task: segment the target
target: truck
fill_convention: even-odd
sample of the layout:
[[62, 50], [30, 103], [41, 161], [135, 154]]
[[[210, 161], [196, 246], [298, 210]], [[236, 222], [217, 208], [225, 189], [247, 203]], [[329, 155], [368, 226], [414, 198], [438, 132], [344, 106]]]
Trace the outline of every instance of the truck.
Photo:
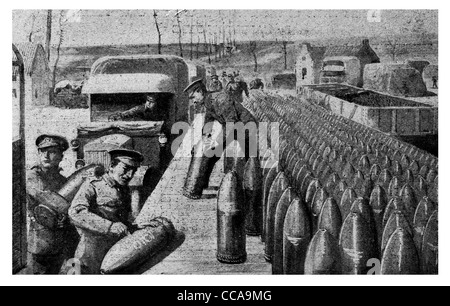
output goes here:
[[349, 56], [339, 56], [335, 57], [328, 57], [324, 58], [323, 63], [322, 69], [320, 73], [320, 84], [335, 83], [345, 83], [350, 85], [357, 86], [361, 83], [361, 68], [360, 61], [357, 57]]
[[[133, 205], [142, 205], [145, 200], [161, 177], [173, 156], [171, 150], [171, 142], [180, 135], [171, 133], [172, 125], [177, 122], [189, 122], [189, 102], [188, 95], [182, 91], [189, 83], [189, 67], [181, 57], [165, 55], [133, 55], [131, 56], [108, 56], [100, 58], [93, 64], [89, 77], [82, 89], [82, 93], [87, 95], [90, 118], [90, 122], [86, 124], [80, 124], [77, 128], [77, 137], [69, 142], [76, 157], [76, 168], [80, 168], [90, 164], [98, 165], [98, 175], [109, 168], [110, 160], [108, 151], [117, 148], [133, 149], [143, 154], [144, 160], [130, 184], [132, 195]], [[152, 120], [147, 121], [137, 118], [118, 119], [115, 115], [134, 108], [145, 103], [145, 97], [148, 93], [155, 97], [157, 105], [157, 111]]]

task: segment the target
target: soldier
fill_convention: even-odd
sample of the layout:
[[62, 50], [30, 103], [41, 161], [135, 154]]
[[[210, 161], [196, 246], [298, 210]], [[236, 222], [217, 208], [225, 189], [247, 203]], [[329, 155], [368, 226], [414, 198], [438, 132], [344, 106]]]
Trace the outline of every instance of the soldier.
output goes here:
[[[217, 93], [212, 96], [208, 93], [206, 87], [200, 79], [191, 83], [184, 91], [189, 93], [189, 98], [194, 104], [204, 106], [206, 110], [204, 125], [202, 131], [204, 139], [211, 140], [212, 124], [216, 119], [222, 125], [223, 131], [223, 148], [225, 149], [228, 142], [229, 142], [232, 136], [235, 140], [234, 130], [226, 131], [226, 124], [240, 122], [245, 125], [253, 121], [256, 125], [256, 120], [250, 112], [224, 92]], [[220, 158], [220, 156], [207, 157], [203, 154], [203, 158], [208, 160], [207, 164], [209, 165], [202, 174], [207, 185], [214, 165]], [[241, 143], [241, 148], [245, 148], [245, 156], [247, 160], [250, 155], [250, 140], [257, 136], [257, 130], [249, 130], [249, 134], [244, 139], [245, 143]], [[191, 192], [184, 189], [183, 194], [188, 197], [194, 199], [199, 198], [199, 194], [191, 194]], [[242, 137], [237, 136], [237, 140], [241, 141]]]
[[31, 168], [27, 173], [27, 197], [29, 222], [28, 243], [28, 266], [30, 274], [58, 274], [64, 260], [72, 257], [74, 249], [73, 245], [77, 243], [71, 239], [77, 239], [70, 236], [73, 232], [66, 216], [58, 216], [59, 221], [55, 227], [49, 228], [47, 224], [42, 224], [37, 221], [41, 219], [35, 213], [36, 209], [40, 204], [37, 200], [38, 193], [44, 191], [50, 191], [57, 192], [66, 182], [66, 178], [60, 174], [61, 169], [59, 165], [63, 158], [63, 152], [67, 150], [69, 146], [67, 140], [61, 136], [44, 134], [38, 137], [35, 143], [38, 149], [38, 153], [40, 162]]
[[221, 76], [220, 81], [222, 84], [222, 88], [226, 88], [226, 86], [228, 82], [227, 75], [226, 71], [223, 71]]
[[247, 83], [241, 80], [235, 81], [235, 78], [233, 74], [229, 74], [228, 77], [229, 81], [226, 87], [225, 86], [225, 91], [231, 98], [240, 103], [244, 102], [243, 101], [243, 91], [248, 98], [249, 94]]
[[211, 81], [208, 87], [208, 91], [213, 92], [218, 92], [222, 91], [223, 87], [221, 82], [218, 80], [218, 76], [216, 75], [211, 75]]
[[111, 116], [112, 121], [128, 119], [147, 121], [160, 121], [163, 114], [162, 110], [158, 108], [157, 100], [154, 94], [147, 93], [144, 97], [145, 103], [132, 108], [126, 111], [115, 114]]
[[101, 265], [104, 257], [111, 247], [121, 239], [132, 231], [133, 226], [130, 219], [132, 215], [131, 208], [131, 195], [128, 185], [143, 160], [143, 156], [137, 151], [122, 149], [110, 150], [111, 162], [109, 171], [102, 176], [93, 178], [85, 182], [76, 195], [69, 210], [69, 216], [81, 236], [79, 244], [75, 253], [75, 259], [79, 259], [82, 274], [99, 274]]
[[253, 80], [250, 83], [250, 90], [256, 89], [260, 89], [262, 90], [264, 89], [264, 85], [261, 79], [259, 78], [257, 78]]
[[437, 84], [438, 78], [437, 80], [437, 76], [433, 76], [432, 79], [432, 84], [433, 82], [432, 87], [433, 89], [437, 89], [438, 88]]

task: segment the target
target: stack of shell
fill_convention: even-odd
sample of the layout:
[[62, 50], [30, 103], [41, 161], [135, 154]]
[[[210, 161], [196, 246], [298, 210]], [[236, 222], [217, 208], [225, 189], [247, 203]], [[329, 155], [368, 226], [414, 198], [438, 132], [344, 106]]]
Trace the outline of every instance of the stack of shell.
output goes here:
[[[254, 92], [243, 104], [262, 122], [268, 122], [267, 146], [261, 153], [262, 227], [262, 240], [266, 243], [265, 258], [273, 264], [273, 273], [298, 274], [332, 274], [336, 273], [353, 274], [373, 273], [369, 263], [378, 261], [380, 265], [379, 274], [437, 274], [438, 270], [438, 221], [437, 217], [438, 201], [438, 159], [426, 152], [385, 134], [329, 112], [312, 101], [303, 97], [283, 96], [269, 92]], [[271, 137], [270, 130], [279, 127], [279, 138]]]

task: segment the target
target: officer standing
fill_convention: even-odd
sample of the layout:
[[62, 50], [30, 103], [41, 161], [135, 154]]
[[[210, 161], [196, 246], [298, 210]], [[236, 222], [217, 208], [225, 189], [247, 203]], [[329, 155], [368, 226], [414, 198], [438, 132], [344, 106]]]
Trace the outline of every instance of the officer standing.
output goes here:
[[221, 82], [218, 80], [218, 76], [216, 75], [211, 75], [211, 80], [209, 86], [208, 91], [213, 92], [218, 92], [222, 91], [223, 87]]
[[78, 259], [81, 265], [82, 274], [99, 274], [101, 265], [104, 257], [111, 247], [122, 238], [132, 232], [132, 227], [131, 218], [132, 214], [131, 203], [131, 195], [128, 185], [143, 160], [143, 156], [139, 152], [125, 149], [116, 149], [109, 151], [111, 158], [111, 164], [108, 172], [101, 177], [94, 178], [85, 182], [76, 195], [69, 210], [69, 216], [81, 236], [79, 244], [75, 253], [75, 259]]
[[73, 246], [76, 242], [70, 240], [71, 226], [65, 216], [58, 216], [59, 221], [51, 228], [46, 224], [39, 223], [40, 218], [35, 213], [40, 204], [37, 199], [38, 192], [47, 191], [58, 192], [67, 181], [64, 176], [60, 174], [61, 169], [59, 165], [63, 158], [63, 152], [67, 150], [69, 146], [67, 140], [63, 137], [55, 135], [44, 135], [38, 137], [35, 143], [38, 149], [39, 163], [31, 168], [27, 173], [27, 201], [29, 222], [28, 235], [28, 266], [30, 274], [58, 274], [64, 260], [72, 257], [73, 253], [70, 255], [70, 249], [74, 250]]
[[222, 84], [222, 88], [226, 88], [226, 86], [228, 82], [227, 75], [226, 71], [223, 71], [221, 76], [220, 81]]
[[232, 74], [228, 74], [229, 81], [225, 89], [225, 91], [231, 98], [240, 103], [244, 102], [243, 101], [243, 92], [248, 98], [249, 94], [247, 83], [241, 80], [235, 81], [235, 76]]
[[[247, 160], [250, 155], [251, 150], [250, 146], [251, 140], [256, 140], [257, 134], [256, 126], [257, 121], [249, 111], [224, 92], [217, 93], [212, 96], [207, 90], [201, 79], [191, 83], [184, 91], [189, 94], [189, 98], [194, 104], [202, 106], [206, 109], [205, 119], [202, 133], [204, 138], [211, 140], [212, 124], [216, 119], [222, 126], [223, 136], [223, 148], [225, 149], [227, 144], [231, 138], [235, 139], [234, 130], [229, 131], [225, 129], [227, 123], [241, 123], [245, 124], [253, 122], [255, 129], [249, 131], [249, 134], [244, 137], [237, 137], [238, 142], [244, 140], [244, 143], [240, 143], [242, 149], [245, 147], [245, 156]], [[203, 188], [206, 188], [214, 165], [220, 158], [220, 156], [205, 156], [204, 151], [201, 158], [208, 160], [208, 167], [205, 168], [202, 175], [206, 184]], [[202, 194], [194, 194], [185, 188], [183, 194], [187, 197], [193, 199], [198, 199]], [[192, 179], [188, 177], [186, 181]], [[193, 158], [190, 163], [194, 162]]]

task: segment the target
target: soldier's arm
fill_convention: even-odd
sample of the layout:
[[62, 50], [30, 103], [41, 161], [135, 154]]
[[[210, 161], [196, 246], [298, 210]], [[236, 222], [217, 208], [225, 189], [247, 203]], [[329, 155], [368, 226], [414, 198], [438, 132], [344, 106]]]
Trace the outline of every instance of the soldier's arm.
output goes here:
[[81, 229], [89, 231], [96, 234], [106, 235], [110, 234], [110, 230], [113, 223], [110, 221], [98, 215], [91, 212], [91, 208], [96, 202], [96, 193], [94, 188], [88, 180], [80, 189], [72, 202], [71, 206], [69, 210], [69, 216], [73, 224], [77, 227]]
[[242, 84], [243, 84], [244, 91], [246, 96], [249, 97], [249, 92], [247, 83], [243, 82]]
[[43, 184], [42, 180], [35, 171], [31, 170], [27, 171], [26, 178], [26, 184], [27, 196], [26, 194], [27, 201], [27, 205], [29, 213], [33, 212], [35, 207], [39, 204], [36, 199], [36, 195], [38, 192], [43, 190]]
[[144, 110], [143, 109], [140, 105], [135, 107], [134, 107], [126, 111], [120, 113], [121, 117], [124, 118], [130, 118], [135, 116]]

